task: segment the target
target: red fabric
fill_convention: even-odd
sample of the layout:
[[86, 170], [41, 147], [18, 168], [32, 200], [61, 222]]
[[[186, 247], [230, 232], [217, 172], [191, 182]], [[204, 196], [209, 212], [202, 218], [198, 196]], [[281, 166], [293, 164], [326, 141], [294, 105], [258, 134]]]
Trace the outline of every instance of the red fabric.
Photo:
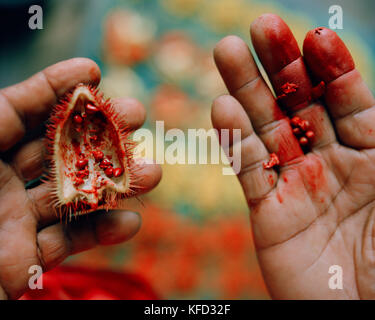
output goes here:
[[148, 283], [144, 279], [137, 275], [128, 273], [118, 273], [110, 271], [100, 270], [94, 270], [81, 267], [68, 267], [58, 267], [44, 274], [43, 275], [43, 289], [28, 290], [20, 299], [25, 300], [115, 300], [122, 299], [126, 300], [149, 299], [157, 299], [159, 298]]

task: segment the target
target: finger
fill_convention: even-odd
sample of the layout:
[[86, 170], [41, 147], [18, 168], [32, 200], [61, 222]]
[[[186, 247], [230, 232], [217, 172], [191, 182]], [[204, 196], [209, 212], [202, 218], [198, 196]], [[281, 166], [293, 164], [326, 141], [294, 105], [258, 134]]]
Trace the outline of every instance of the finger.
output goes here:
[[0, 151], [6, 151], [23, 137], [26, 130], [33, 129], [42, 121], [46, 119], [51, 108], [63, 94], [70, 90], [80, 83], [88, 83], [96, 86], [100, 80], [100, 71], [96, 63], [91, 60], [84, 58], [76, 58], [60, 62], [47, 68], [28, 79], [18, 84], [0, 90], [0, 111], [2, 115], [0, 118]]
[[[29, 197], [33, 204], [33, 210], [38, 222], [39, 226], [42, 227], [55, 222], [61, 218], [57, 216], [52, 204], [54, 199], [54, 195], [51, 191], [51, 187], [48, 183], [44, 183], [36, 187], [27, 190]], [[155, 188], [161, 179], [162, 173], [160, 165], [156, 164], [144, 163], [145, 164], [136, 164], [139, 166], [134, 174], [134, 179], [132, 184], [135, 184], [134, 189], [134, 196], [141, 195]]]
[[349, 51], [343, 42], [334, 31], [326, 28], [317, 28], [308, 32], [304, 41], [303, 50], [305, 58], [309, 68], [317, 78], [326, 82], [325, 101], [328, 109], [335, 124], [336, 130], [341, 142], [349, 146], [357, 148], [369, 148], [375, 146], [375, 130], [372, 128], [375, 120], [375, 99], [359, 73], [355, 68], [354, 62]]
[[215, 48], [214, 55], [217, 66], [229, 91], [241, 104], [250, 118], [255, 131], [270, 153], [276, 153], [283, 164], [296, 158], [303, 154], [297, 140], [294, 136], [288, 120], [281, 111], [270, 90], [260, 74], [248, 46], [239, 38], [232, 35], [221, 40]]
[[316, 98], [314, 90], [305, 65], [296, 41], [291, 31], [284, 21], [276, 15], [272, 14], [266, 14], [261, 16], [252, 23], [251, 28], [251, 37], [256, 52], [262, 64], [265, 69], [277, 96], [279, 105], [287, 112], [289, 116], [299, 115], [310, 122], [312, 131], [316, 133], [311, 145], [313, 148], [327, 145], [336, 141], [334, 131], [328, 115], [320, 103], [310, 103]]
[[60, 223], [52, 225], [41, 230], [37, 235], [37, 239], [40, 257], [44, 265], [43, 268], [45, 272], [65, 260], [70, 255], [90, 249], [98, 245], [110, 245], [123, 242], [133, 237], [138, 231], [141, 225], [141, 220], [140, 215], [133, 212], [125, 211], [118, 211], [104, 212], [100, 211], [87, 216], [83, 216], [67, 224]]
[[[43, 172], [43, 164], [45, 152], [45, 145], [43, 140], [35, 140], [22, 146], [16, 153], [13, 158], [12, 165], [21, 179], [26, 182], [38, 178]], [[125, 119], [126, 123], [130, 130], [135, 130], [142, 126], [145, 120], [146, 112], [144, 107], [138, 100], [131, 98], [122, 98], [118, 99], [114, 99], [113, 102], [114, 109], [120, 114], [121, 119]]]
[[268, 151], [254, 131], [250, 120], [247, 116], [243, 108], [237, 100], [231, 96], [225, 95], [214, 100], [211, 114], [213, 126], [218, 130], [227, 129], [231, 131], [234, 129], [241, 129], [241, 141], [236, 143], [241, 143], [241, 168], [238, 177], [243, 188], [246, 199], [249, 204], [253, 204], [266, 196], [272, 189], [276, 183], [277, 179], [277, 173], [272, 169], [264, 169], [262, 164], [268, 161], [269, 157]]
[[113, 105], [115, 110], [120, 114], [121, 119], [124, 119], [127, 125], [131, 130], [135, 130], [139, 128], [144, 124], [146, 117], [146, 111], [142, 103], [137, 100], [133, 98], [118, 98], [112, 100]]
[[43, 162], [45, 158], [45, 145], [42, 139], [38, 139], [30, 142], [22, 146], [16, 153], [12, 161], [12, 166], [19, 177], [25, 182], [30, 181], [39, 177], [43, 174]]

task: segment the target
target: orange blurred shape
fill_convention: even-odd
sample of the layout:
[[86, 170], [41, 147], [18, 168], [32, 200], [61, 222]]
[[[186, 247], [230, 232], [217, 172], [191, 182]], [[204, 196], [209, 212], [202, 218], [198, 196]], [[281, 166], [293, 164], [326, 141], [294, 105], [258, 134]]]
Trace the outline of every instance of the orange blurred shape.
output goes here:
[[186, 128], [189, 124], [193, 122], [199, 109], [198, 103], [190, 98], [184, 91], [172, 85], [164, 84], [157, 88], [151, 102], [153, 120], [164, 120], [166, 128]]
[[106, 56], [110, 61], [126, 65], [131, 66], [144, 60], [149, 56], [156, 28], [152, 21], [136, 13], [129, 11], [117, 9], [116, 11], [109, 14], [106, 18], [104, 25], [104, 48]]

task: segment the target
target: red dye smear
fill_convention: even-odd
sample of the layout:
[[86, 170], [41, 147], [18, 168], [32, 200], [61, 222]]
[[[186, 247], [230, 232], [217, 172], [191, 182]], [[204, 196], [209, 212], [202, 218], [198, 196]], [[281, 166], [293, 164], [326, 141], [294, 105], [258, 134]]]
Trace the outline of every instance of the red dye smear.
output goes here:
[[320, 160], [315, 158], [313, 159], [308, 161], [299, 169], [306, 182], [306, 185], [308, 189], [313, 195], [320, 191], [324, 188], [326, 184], [326, 180], [324, 175], [323, 172], [323, 166]]
[[280, 163], [279, 159], [275, 153], [271, 153], [270, 155], [270, 159], [267, 163], [263, 163], [263, 168], [266, 169], [270, 169], [274, 167], [275, 166], [279, 165]]
[[274, 184], [274, 179], [272, 174], [271, 173], [268, 177], [269, 184], [272, 185]]
[[283, 203], [283, 200], [279, 192], [276, 193], [277, 198], [280, 203]]
[[303, 46], [304, 57], [309, 67], [315, 76], [327, 83], [333, 81], [341, 75], [347, 73], [355, 68], [354, 62], [349, 51], [344, 43], [334, 31], [327, 28], [319, 28], [317, 34], [316, 29], [308, 32], [305, 38]]
[[288, 180], [286, 176], [283, 177], [284, 182], [288, 182]]
[[285, 126], [280, 126], [273, 137], [274, 141], [273, 143], [277, 146], [276, 153], [280, 161], [281, 165], [292, 160], [297, 158], [303, 154], [303, 153], [298, 142], [293, 135], [291, 127], [289, 125]]
[[324, 81], [321, 81], [318, 85], [312, 88], [311, 96], [311, 100], [315, 100], [320, 98], [324, 93], [325, 89], [325, 85]]
[[291, 62], [297, 59], [301, 54], [297, 43], [291, 31], [285, 22], [278, 16], [269, 14], [261, 18], [265, 21], [260, 21], [263, 25], [265, 35], [267, 42], [264, 41], [262, 36], [260, 41], [258, 37], [253, 37], [253, 43], [257, 53], [264, 67], [269, 74], [273, 74], [279, 71]]

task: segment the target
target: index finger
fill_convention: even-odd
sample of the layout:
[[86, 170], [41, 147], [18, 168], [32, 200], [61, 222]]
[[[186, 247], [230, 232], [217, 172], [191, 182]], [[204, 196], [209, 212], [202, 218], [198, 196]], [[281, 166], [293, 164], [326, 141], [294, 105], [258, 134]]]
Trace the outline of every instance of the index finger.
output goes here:
[[94, 61], [86, 58], [74, 58], [69, 60], [63, 61], [55, 64], [34, 75], [30, 78], [18, 84], [0, 90], [0, 151], [5, 151], [10, 148], [22, 138], [27, 130], [34, 128], [48, 117], [49, 112], [53, 106], [63, 94], [70, 90], [80, 83], [90, 84], [96, 86], [100, 80], [100, 69]]

